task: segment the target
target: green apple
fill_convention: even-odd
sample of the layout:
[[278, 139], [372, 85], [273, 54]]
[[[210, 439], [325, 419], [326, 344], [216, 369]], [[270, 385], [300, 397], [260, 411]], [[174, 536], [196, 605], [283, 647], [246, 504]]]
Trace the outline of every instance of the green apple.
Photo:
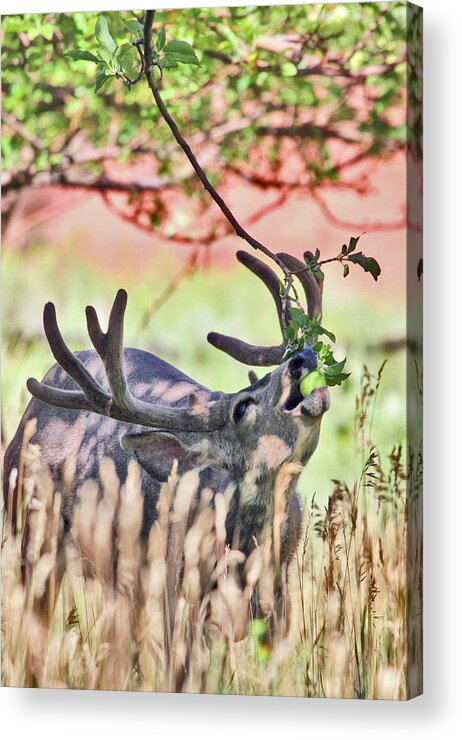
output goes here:
[[322, 387], [326, 387], [326, 381], [324, 376], [318, 371], [313, 371], [303, 378], [300, 384], [300, 391], [303, 397], [307, 397], [314, 389]]

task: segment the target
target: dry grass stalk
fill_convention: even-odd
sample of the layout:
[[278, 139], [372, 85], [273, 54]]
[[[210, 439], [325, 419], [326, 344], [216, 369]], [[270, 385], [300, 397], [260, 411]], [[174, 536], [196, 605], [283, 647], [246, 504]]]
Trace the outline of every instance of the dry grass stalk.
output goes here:
[[[406, 698], [410, 681], [417, 682], [421, 635], [418, 618], [421, 607], [421, 537], [414, 525], [419, 516], [420, 456], [410, 454], [406, 465], [402, 448], [395, 448], [384, 461], [367, 434], [367, 411], [374, 402], [375, 382], [369, 374], [358, 402], [358, 439], [366, 446], [361, 453], [363, 465], [353, 486], [335, 480], [333, 494], [322, 510], [314, 498], [307, 509], [305, 536], [289, 573], [289, 593], [292, 609], [290, 632], [275, 590], [280, 579], [278, 554], [285, 502], [294, 470], [285, 465], [277, 477], [273, 525], [248, 557], [227, 546], [225, 523], [232, 491], [224, 491], [213, 498], [210, 490], [200, 490], [196, 470], [179, 477], [175, 468], [160, 492], [157, 518], [144, 545], [139, 539], [143, 498], [140, 473], [136, 463], [131, 463], [126, 481], [118, 481], [112, 460], [101, 460], [100, 482], [86, 481], [80, 488], [70, 533], [61, 531], [60, 498], [55, 492], [49, 472], [41, 467], [39, 451], [30, 444], [34, 426], [30, 424], [17, 477], [21, 486], [16, 513], [8, 500], [9, 517], [5, 518], [2, 559], [3, 623], [2, 681], [4, 685], [143, 690], [381, 698]], [[413, 622], [407, 627], [408, 598], [413, 598]], [[409, 679], [408, 658], [412, 656], [413, 674]], [[249, 619], [259, 603], [259, 618]], [[405, 493], [412, 480], [412, 498]]]

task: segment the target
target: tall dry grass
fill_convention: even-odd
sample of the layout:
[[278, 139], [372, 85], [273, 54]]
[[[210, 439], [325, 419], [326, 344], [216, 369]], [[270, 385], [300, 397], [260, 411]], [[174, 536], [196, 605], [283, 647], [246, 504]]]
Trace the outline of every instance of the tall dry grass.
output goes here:
[[[371, 441], [372, 418], [380, 380], [365, 369], [356, 405], [355, 442], [359, 468], [355, 482], [336, 481], [326, 507], [319, 506], [314, 495], [307, 505], [304, 536], [289, 572], [289, 586], [283, 609], [278, 608], [277, 554], [275, 550], [281, 507], [274, 507], [278, 522], [247, 557], [227, 546], [225, 524], [231, 491], [224, 491], [213, 498], [209, 490], [199, 490], [199, 476], [194, 470], [179, 477], [174, 468], [160, 495], [157, 518], [146, 544], [139, 540], [143, 498], [139, 470], [133, 461], [125, 481], [119, 482], [111, 459], [102, 459], [99, 482], [87, 480], [80, 491], [70, 533], [63, 536], [59, 496], [54, 491], [50, 473], [40, 465], [40, 451], [31, 444], [33, 425], [28, 427], [20, 466], [9, 483], [20, 490], [14, 529], [11, 516], [5, 517], [2, 543], [3, 619], [2, 685], [104, 689], [403, 699], [419, 692], [421, 676], [421, 572], [422, 548], [420, 527], [421, 453], [396, 447], [384, 457]], [[285, 614], [291, 603], [289, 629]], [[258, 601], [259, 617], [251, 619]], [[274, 494], [279, 501], [284, 488]]]

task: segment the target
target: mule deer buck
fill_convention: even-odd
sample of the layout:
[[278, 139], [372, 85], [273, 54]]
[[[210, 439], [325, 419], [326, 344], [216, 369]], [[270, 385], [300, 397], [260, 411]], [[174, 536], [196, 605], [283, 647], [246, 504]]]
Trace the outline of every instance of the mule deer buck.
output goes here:
[[[123, 347], [123, 323], [128, 295], [120, 289], [111, 310], [107, 333], [102, 332], [95, 310], [91, 306], [86, 309], [88, 331], [94, 350], [71, 353], [58, 330], [54, 305], [48, 302], [44, 310], [44, 330], [56, 363], [40, 382], [31, 378], [26, 385], [33, 396], [5, 456], [5, 504], [14, 520], [16, 503], [11, 490], [12, 471], [18, 467], [25, 427], [29, 420], [36, 418], [36, 431], [31, 441], [40, 447], [42, 459], [51, 472], [55, 489], [63, 496], [61, 536], [70, 530], [79, 489], [87, 479], [98, 479], [100, 458], [112, 457], [120, 480], [125, 480], [129, 463], [134, 458], [140, 464], [144, 499], [142, 537], [146, 538], [157, 515], [156, 507], [162, 482], [166, 481], [176, 459], [180, 475], [194, 467], [199, 471], [201, 488], [206, 487], [215, 493], [233, 490], [226, 521], [227, 543], [248, 555], [265, 530], [271, 529], [275, 513], [274, 490], [278, 472], [285, 463], [292, 463], [281, 520], [279, 563], [287, 565], [295, 552], [301, 529], [301, 505], [296, 486], [299, 474], [317, 447], [322, 416], [329, 407], [328, 388], [318, 388], [304, 399], [299, 389], [301, 379], [317, 367], [317, 356], [309, 347], [283, 362], [286, 343], [270, 347], [249, 345], [238, 339], [210, 332], [208, 342], [242, 363], [255, 366], [278, 366], [259, 380], [253, 371], [249, 372], [250, 386], [231, 394], [210, 391], [158, 357], [141, 350]], [[238, 260], [267, 285], [276, 306], [281, 329], [291, 316], [280, 295], [280, 280], [266, 264], [247, 252], [237, 252]], [[314, 276], [303, 270], [304, 264], [290, 255], [278, 255], [288, 268], [296, 272], [306, 295], [308, 316], [321, 316], [322, 288]], [[75, 471], [71, 485], [66, 484], [65, 468], [68, 458], [75, 458]]]

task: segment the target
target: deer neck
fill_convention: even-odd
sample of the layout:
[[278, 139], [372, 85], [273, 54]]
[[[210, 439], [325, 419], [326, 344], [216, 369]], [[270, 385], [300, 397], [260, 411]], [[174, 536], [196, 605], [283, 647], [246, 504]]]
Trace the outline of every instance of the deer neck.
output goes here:
[[271, 536], [275, 529], [281, 527], [286, 516], [286, 507], [292, 493], [295, 489], [303, 466], [298, 463], [286, 463], [278, 470], [269, 471], [265, 468], [253, 468], [245, 474], [237, 492], [236, 500], [237, 504], [234, 519], [235, 523], [233, 538], [233, 546], [246, 553], [250, 552], [256, 544], [262, 544], [265, 539]]

